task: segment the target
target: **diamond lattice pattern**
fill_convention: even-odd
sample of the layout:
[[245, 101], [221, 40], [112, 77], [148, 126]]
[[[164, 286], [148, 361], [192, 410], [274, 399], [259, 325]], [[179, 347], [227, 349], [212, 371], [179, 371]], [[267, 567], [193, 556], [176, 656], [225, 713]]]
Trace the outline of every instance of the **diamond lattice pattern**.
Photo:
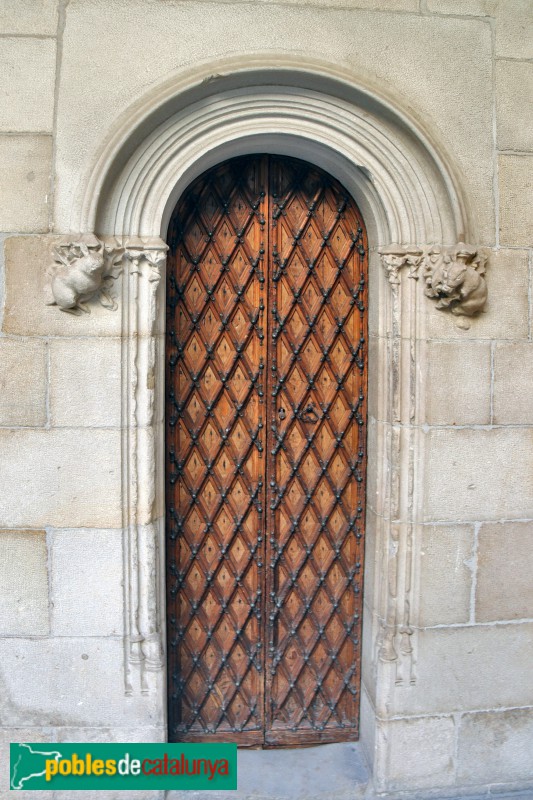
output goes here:
[[361, 580], [365, 461], [366, 265], [367, 244], [360, 216], [352, 200], [337, 182], [304, 162], [280, 157], [254, 156], [225, 163], [198, 179], [181, 199], [170, 225], [167, 339], [167, 553], [170, 737], [182, 741], [230, 740], [245, 744], [298, 744], [354, 738], [357, 732], [360, 649]]

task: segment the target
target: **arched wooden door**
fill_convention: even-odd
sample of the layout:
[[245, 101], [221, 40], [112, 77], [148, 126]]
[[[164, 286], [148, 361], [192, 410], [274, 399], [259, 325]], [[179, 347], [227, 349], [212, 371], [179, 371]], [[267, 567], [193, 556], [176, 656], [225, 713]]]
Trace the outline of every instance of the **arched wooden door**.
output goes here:
[[366, 439], [366, 284], [367, 240], [360, 213], [343, 187], [326, 173], [302, 161], [279, 156], [255, 155], [226, 162], [197, 178], [180, 200], [170, 223], [167, 298], [167, 354], [166, 459], [169, 737], [171, 741], [233, 741], [241, 745], [295, 745], [356, 739], [358, 734]]

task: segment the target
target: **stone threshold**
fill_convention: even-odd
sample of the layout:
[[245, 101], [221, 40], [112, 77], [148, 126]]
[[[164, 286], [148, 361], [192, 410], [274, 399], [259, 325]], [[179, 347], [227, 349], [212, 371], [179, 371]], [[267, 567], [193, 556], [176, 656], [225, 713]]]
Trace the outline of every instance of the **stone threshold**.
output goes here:
[[365, 796], [370, 775], [359, 743], [338, 743], [295, 749], [272, 749], [262, 750], [240, 749], [238, 753], [238, 764], [239, 786], [236, 791], [212, 792], [171, 791], [166, 793], [166, 800], [195, 800], [356, 800]]
[[498, 785], [489, 785], [486, 790], [480, 792], [479, 787], [470, 789], [464, 787], [456, 789], [455, 793], [451, 787], [433, 789], [377, 793], [373, 793], [369, 785], [367, 791], [364, 796], [365, 800], [533, 800], [533, 788], [518, 788], [514, 790], [501, 790]]

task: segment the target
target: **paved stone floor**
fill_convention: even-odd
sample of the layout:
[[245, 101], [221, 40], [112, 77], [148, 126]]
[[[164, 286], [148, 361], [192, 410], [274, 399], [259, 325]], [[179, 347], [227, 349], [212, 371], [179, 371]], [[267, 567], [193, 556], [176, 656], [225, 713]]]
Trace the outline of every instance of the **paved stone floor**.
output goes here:
[[347, 743], [295, 749], [257, 750], [238, 750], [239, 789], [231, 792], [171, 792], [167, 793], [167, 800], [181, 800], [186, 793], [188, 800], [354, 800], [364, 796], [368, 779], [367, 769], [357, 744]]
[[[238, 750], [239, 789], [235, 792], [168, 792], [165, 800], [361, 800], [378, 800], [368, 786], [369, 774], [358, 743], [347, 743], [297, 749], [258, 750]], [[495, 789], [480, 795], [474, 794], [454, 800], [533, 800], [533, 791], [520, 791], [512, 793], [500, 793]], [[433, 800], [436, 794], [429, 792], [426, 799], [421, 793], [420, 800]]]

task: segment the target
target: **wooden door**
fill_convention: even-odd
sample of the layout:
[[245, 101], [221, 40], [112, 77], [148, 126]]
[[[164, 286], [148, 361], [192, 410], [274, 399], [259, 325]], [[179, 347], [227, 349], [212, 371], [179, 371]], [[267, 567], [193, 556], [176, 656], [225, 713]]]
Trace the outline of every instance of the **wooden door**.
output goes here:
[[366, 441], [366, 235], [360, 213], [343, 187], [324, 172], [302, 161], [276, 156], [252, 156], [228, 161], [198, 178], [179, 202], [169, 226], [170, 253], [167, 286], [167, 566], [169, 693], [169, 738], [175, 741], [234, 741], [243, 746], [294, 745], [357, 739], [358, 727]]

